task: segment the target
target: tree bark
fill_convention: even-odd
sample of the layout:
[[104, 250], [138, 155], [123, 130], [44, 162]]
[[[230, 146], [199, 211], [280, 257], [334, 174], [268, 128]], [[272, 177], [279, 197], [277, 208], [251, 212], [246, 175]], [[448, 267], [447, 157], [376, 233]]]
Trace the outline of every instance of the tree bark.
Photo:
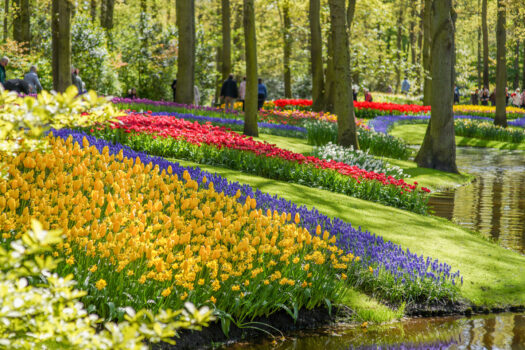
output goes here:
[[519, 37], [516, 41], [515, 57], [514, 64], [514, 75], [513, 88], [514, 90], [518, 88], [519, 86], [520, 75], [519, 68], [520, 48], [520, 40]]
[[488, 36], [487, 13], [487, 0], [482, 0], [482, 24], [483, 46], [483, 88], [489, 88], [489, 49]]
[[[97, 1], [95, 0], [91, 0], [90, 7], [90, 14], [92, 22], [95, 23], [96, 19], [97, 9]], [[101, 0], [103, 1], [105, 0]]]
[[334, 105], [334, 109], [337, 116], [338, 130], [338, 144], [347, 147], [352, 146], [357, 150], [359, 147], [356, 130], [355, 118], [351, 86], [350, 62], [349, 43], [347, 28], [347, 18], [345, 18], [345, 0], [329, 0], [333, 54], [333, 62], [336, 79], [335, 78]]
[[482, 51], [481, 47], [482, 35], [482, 30], [481, 25], [479, 22], [481, 4], [481, 0], [478, 0], [478, 32], [477, 53], [477, 71], [478, 89], [482, 89]]
[[30, 9], [29, 0], [14, 0], [13, 4], [16, 8], [16, 12], [14, 13], [13, 26], [13, 36], [14, 40], [20, 43], [26, 43], [29, 49], [31, 36], [30, 29]]
[[324, 77], [322, 51], [322, 37], [320, 21], [320, 0], [310, 0], [309, 7], [310, 42], [312, 85], [312, 95], [313, 103], [312, 107], [314, 111], [321, 111], [324, 107]]
[[411, 52], [411, 64], [415, 67], [417, 60], [417, 53], [416, 55], [417, 49], [417, 44], [416, 39], [417, 41], [416, 31], [417, 23], [416, 23], [418, 15], [417, 14], [417, 1], [411, 1], [411, 10], [410, 33], [409, 33]]
[[230, 0], [221, 0], [222, 36], [222, 70], [221, 68], [222, 76], [222, 81], [226, 80], [231, 72], [232, 63], [231, 62], [231, 21]]
[[423, 143], [415, 159], [419, 167], [431, 168], [449, 172], [457, 173], [455, 135], [454, 128], [453, 107], [453, 54], [454, 28], [451, 15], [452, 9], [452, 0], [433, 0], [432, 5], [432, 11], [431, 28], [432, 36], [431, 53], [432, 57], [440, 57], [432, 61], [431, 69], [432, 75], [431, 117]]
[[248, 136], [258, 136], [258, 126], [257, 122], [258, 112], [257, 106], [258, 98], [257, 67], [257, 57], [256, 34], [255, 21], [254, 4], [254, 0], [244, 0], [244, 21], [245, 44], [246, 60], [246, 84], [245, 107], [245, 113], [244, 134]]
[[100, 9], [100, 26], [103, 28], [105, 28], [106, 23], [106, 19], [107, 5], [108, 0], [101, 0]]
[[402, 37], [403, 28], [404, 10], [404, 1], [401, 1], [398, 10], [398, 14], [396, 26], [397, 27], [396, 36], [396, 52], [395, 75], [396, 78], [395, 87], [396, 94], [399, 90], [401, 82], [401, 61], [402, 41], [401, 43]]
[[523, 50], [523, 63], [522, 80], [522, 87], [524, 91], [525, 89], [525, 43], [524, 41]]
[[9, 9], [9, 0], [5, 0], [4, 3], [4, 12], [3, 31], [3, 41], [6, 42], [8, 37], [8, 27]]
[[291, 98], [292, 96], [291, 69], [290, 64], [292, 48], [291, 32], [291, 20], [289, 10], [290, 10], [288, 0], [284, 0], [282, 9], [283, 11], [283, 60], [284, 82], [284, 86], [285, 98]]
[[327, 44], [327, 65], [325, 77], [325, 92], [324, 99], [325, 105], [324, 110], [334, 114], [335, 96], [335, 84], [336, 78], [334, 66], [334, 51], [333, 36], [331, 31], [328, 35]]
[[176, 102], [186, 104], [192, 104], [194, 96], [194, 80], [195, 58], [195, 9], [194, 0], [176, 0], [176, 23], [178, 28], [179, 38], [178, 65], [177, 77]]
[[106, 0], [106, 8], [105, 29], [109, 30], [113, 29], [114, 23], [114, 12], [115, 0]]
[[506, 96], [507, 78], [506, 55], [506, 7], [505, 0], [498, 0], [497, 12], [497, 30], [496, 34], [497, 44], [496, 89], [496, 111], [494, 124], [505, 127], [507, 126], [506, 111]]
[[432, 64], [431, 48], [432, 42], [431, 30], [432, 18], [432, 0], [424, 0], [423, 21], [423, 69], [424, 73], [423, 100], [423, 104], [427, 106], [431, 104], [432, 94], [432, 80], [431, 78], [432, 74], [431, 70]]
[[72, 84], [71, 77], [71, 3], [67, 0], [52, 0], [52, 58], [53, 80], [53, 89], [58, 92], [63, 92]]

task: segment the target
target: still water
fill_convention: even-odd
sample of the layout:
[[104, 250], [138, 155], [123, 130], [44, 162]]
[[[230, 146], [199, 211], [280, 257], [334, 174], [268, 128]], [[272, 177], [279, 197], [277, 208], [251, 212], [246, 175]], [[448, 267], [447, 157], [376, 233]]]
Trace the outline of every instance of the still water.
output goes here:
[[229, 347], [226, 349], [251, 350], [268, 350], [272, 349], [285, 350], [308, 350], [325, 349], [329, 350], [358, 349], [362, 350], [369, 349], [419, 349], [505, 349], [518, 350], [525, 349], [525, 314], [510, 314], [505, 314], [478, 316], [467, 318], [461, 317], [420, 318], [410, 319], [387, 325], [364, 329], [360, 327], [344, 328], [332, 327], [310, 333], [306, 332], [277, 341], [265, 340], [256, 344], [252, 343], [238, 344]]
[[525, 152], [521, 151], [486, 149], [478, 148], [458, 148], [457, 155], [457, 164], [460, 171], [476, 175], [477, 179], [471, 184], [460, 187], [454, 191], [440, 193], [431, 197], [430, 204], [436, 215], [449, 219], [464, 227], [480, 232], [484, 235], [491, 237], [505, 247], [525, 254]]

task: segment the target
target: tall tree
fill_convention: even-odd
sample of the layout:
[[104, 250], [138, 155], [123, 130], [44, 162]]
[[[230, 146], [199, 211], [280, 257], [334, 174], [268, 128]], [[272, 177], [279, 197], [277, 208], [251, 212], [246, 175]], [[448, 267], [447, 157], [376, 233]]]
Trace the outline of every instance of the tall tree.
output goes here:
[[[97, 9], [97, 1], [95, 0], [91, 0], [90, 5], [90, 16], [93, 23], [96, 21]], [[105, 0], [101, 0], [103, 1]]]
[[431, 71], [432, 63], [431, 49], [432, 41], [431, 31], [432, 17], [432, 0], [424, 0], [423, 19], [423, 54], [422, 52], [423, 60], [424, 81], [423, 92], [423, 104], [427, 106], [431, 104], [432, 96], [432, 81], [431, 77], [432, 73]]
[[489, 88], [489, 50], [488, 35], [487, 12], [487, 0], [482, 0], [482, 23], [483, 45], [483, 88]]
[[26, 43], [29, 47], [31, 37], [30, 26], [30, 5], [29, 0], [14, 0], [13, 3], [14, 10], [13, 27], [13, 36], [14, 40], [20, 43]]
[[243, 17], [245, 41], [246, 65], [246, 84], [245, 107], [244, 134], [250, 136], [258, 136], [258, 126], [257, 122], [258, 112], [257, 104], [258, 96], [257, 69], [257, 57], [256, 34], [255, 21], [254, 4], [254, 0], [244, 0]]
[[[355, 118], [351, 86], [350, 62], [349, 43], [346, 11], [345, 0], [329, 0], [332, 42], [333, 48], [333, 62], [336, 79], [335, 78], [334, 101], [334, 109], [337, 116], [338, 130], [338, 143], [343, 146], [347, 147], [352, 146], [357, 150], [359, 147], [356, 130]], [[350, 0], [350, 2], [355, 2], [355, 0]]]
[[435, 59], [431, 63], [432, 83], [431, 106], [431, 116], [422, 145], [416, 157], [416, 162], [419, 167], [431, 168], [449, 172], [457, 173], [455, 136], [453, 112], [453, 69], [454, 27], [452, 17], [452, 0], [433, 0], [431, 5], [432, 9], [431, 32], [432, 37], [431, 52], [432, 57], [439, 57], [439, 60]]
[[310, 44], [311, 62], [312, 84], [312, 95], [313, 103], [312, 107], [314, 111], [321, 111], [324, 107], [324, 77], [322, 51], [322, 38], [320, 20], [320, 0], [310, 0], [309, 5]]
[[396, 79], [395, 84], [395, 89], [396, 93], [398, 92], [400, 87], [401, 81], [401, 62], [402, 42], [402, 38], [404, 21], [404, 12], [405, 8], [404, 0], [402, 0], [398, 7], [396, 27], [396, 53], [395, 76]]
[[325, 82], [324, 99], [325, 105], [324, 110], [332, 113], [334, 112], [335, 98], [335, 83], [337, 79], [334, 66], [334, 49], [333, 36], [331, 30], [328, 35], [327, 44], [327, 65], [326, 69]]
[[480, 20], [479, 21], [481, 6], [481, 0], [478, 0], [478, 28], [477, 49], [477, 73], [478, 89], [482, 89], [482, 57], [481, 42], [482, 30]]
[[519, 70], [520, 49], [520, 41], [519, 37], [516, 41], [515, 51], [514, 70], [514, 74], [513, 89], [517, 89], [519, 86], [520, 75]]
[[411, 63], [414, 67], [415, 66], [417, 62], [417, 35], [416, 31], [417, 25], [418, 13], [417, 9], [418, 3], [417, 1], [412, 1], [410, 2], [411, 10], [410, 31], [409, 36], [410, 40], [411, 56]]
[[290, 11], [290, 7], [289, 0], [283, 0], [282, 6], [283, 26], [283, 60], [284, 82], [284, 88], [285, 98], [292, 98], [291, 75], [291, 71], [290, 64], [292, 49], [291, 24]]
[[222, 30], [222, 50], [221, 48], [222, 56], [222, 80], [225, 81], [231, 72], [232, 65], [231, 60], [231, 21], [230, 0], [221, 0], [221, 8]]
[[497, 41], [496, 82], [496, 110], [494, 124], [505, 127], [507, 126], [506, 109], [506, 98], [507, 78], [506, 55], [506, 0], [497, 0], [497, 22], [496, 37]]
[[9, 0], [5, 0], [4, 3], [4, 11], [3, 30], [3, 39], [4, 43], [7, 39], [8, 37], [8, 27], [9, 9]]
[[71, 78], [71, 17], [72, 5], [69, 0], [52, 0], [52, 59], [53, 81], [53, 87], [55, 91], [62, 92], [66, 90], [72, 83]]
[[176, 0], [176, 21], [178, 29], [179, 37], [178, 64], [176, 98], [177, 103], [192, 104], [194, 96], [194, 81], [195, 59], [195, 7], [194, 0]]

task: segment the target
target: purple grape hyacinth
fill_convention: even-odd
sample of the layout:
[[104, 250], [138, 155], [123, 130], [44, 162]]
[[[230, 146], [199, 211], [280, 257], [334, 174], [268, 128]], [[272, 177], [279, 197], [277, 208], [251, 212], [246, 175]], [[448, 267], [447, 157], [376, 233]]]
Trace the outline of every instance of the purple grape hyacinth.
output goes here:
[[[389, 130], [395, 123], [405, 121], [425, 121], [430, 119], [429, 115], [412, 116], [404, 115], [390, 115], [388, 116], [380, 116], [370, 121], [369, 124], [374, 131], [382, 133], [387, 134]], [[455, 116], [454, 119], [463, 119], [486, 120], [494, 120], [488, 117], [476, 116], [463, 116]]]

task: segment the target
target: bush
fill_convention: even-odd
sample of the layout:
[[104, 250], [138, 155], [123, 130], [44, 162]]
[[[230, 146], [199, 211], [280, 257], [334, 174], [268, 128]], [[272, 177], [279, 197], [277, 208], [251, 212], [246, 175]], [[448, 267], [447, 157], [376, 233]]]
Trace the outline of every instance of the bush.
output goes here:
[[504, 127], [494, 125], [493, 123], [476, 121], [463, 119], [463, 120], [455, 120], [455, 131], [456, 135], [474, 138], [515, 143], [520, 143], [525, 141], [525, 133], [523, 129], [504, 128]]

